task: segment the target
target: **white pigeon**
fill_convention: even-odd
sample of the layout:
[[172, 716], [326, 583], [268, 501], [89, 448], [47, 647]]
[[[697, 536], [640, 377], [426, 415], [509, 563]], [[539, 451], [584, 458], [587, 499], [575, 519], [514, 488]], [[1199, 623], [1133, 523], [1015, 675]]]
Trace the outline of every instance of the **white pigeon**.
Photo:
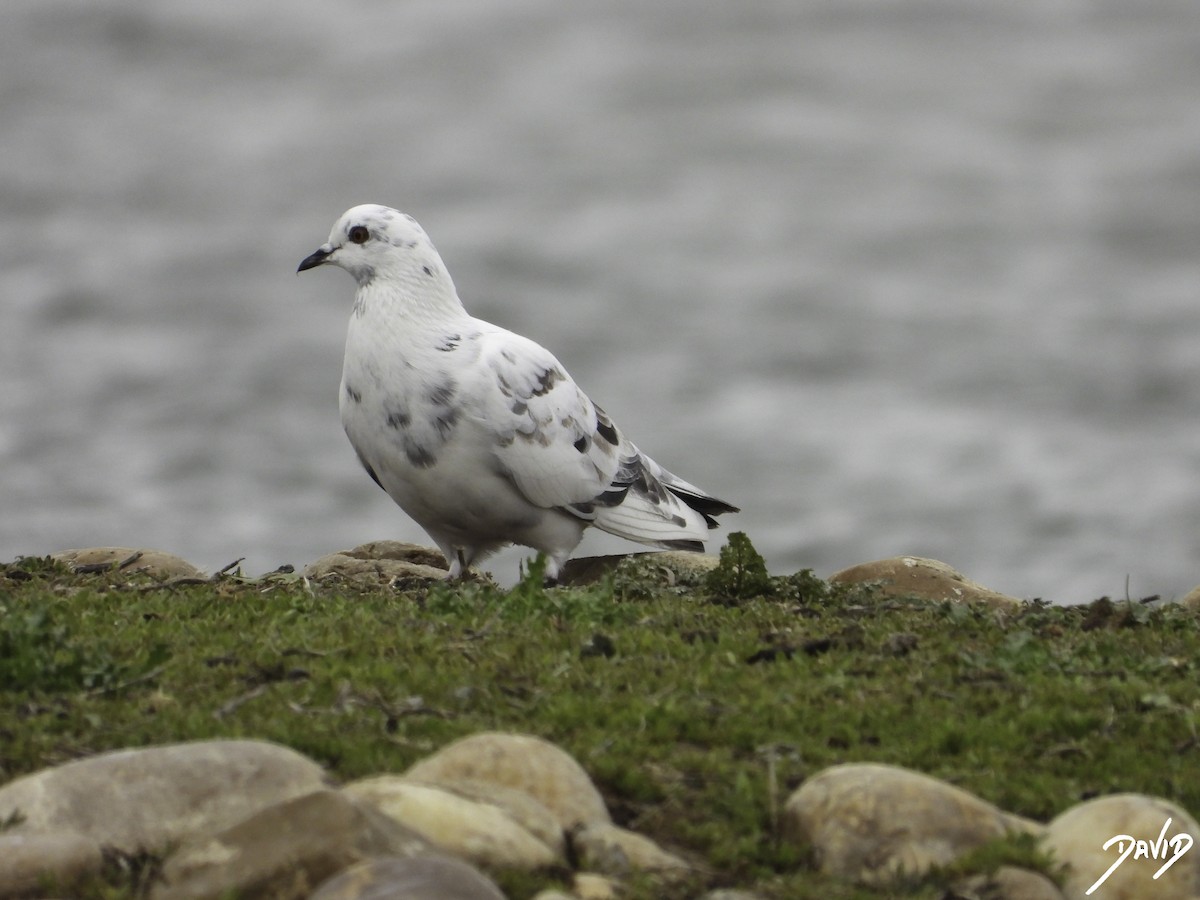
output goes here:
[[357, 290], [347, 337], [339, 403], [343, 426], [366, 472], [428, 533], [449, 561], [449, 579], [460, 579], [469, 566], [511, 542], [534, 548], [546, 554], [545, 579], [554, 581], [588, 525], [639, 542], [675, 549], [699, 550], [715, 515], [739, 510], [663, 469], [621, 434], [609, 417], [584, 394], [553, 355], [533, 341], [467, 314], [444, 263], [423, 229], [411, 216], [380, 205], [359, 205], [337, 220], [327, 242], [300, 263], [298, 272], [332, 263], [355, 277]]

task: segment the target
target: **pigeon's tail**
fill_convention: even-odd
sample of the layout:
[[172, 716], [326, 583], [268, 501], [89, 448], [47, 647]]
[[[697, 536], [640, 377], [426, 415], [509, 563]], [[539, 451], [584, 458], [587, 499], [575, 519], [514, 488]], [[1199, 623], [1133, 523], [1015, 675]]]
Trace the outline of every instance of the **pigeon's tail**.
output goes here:
[[662, 482], [667, 489], [704, 518], [707, 528], [712, 529], [717, 527], [716, 516], [727, 513], [739, 513], [740, 509], [724, 501], [703, 492], [703, 490], [663, 470]]
[[717, 526], [715, 516], [725, 513], [737, 513], [739, 508], [707, 494], [700, 488], [677, 477], [629, 445], [634, 452], [622, 461], [621, 467], [610, 488], [590, 505], [593, 524], [604, 531], [635, 541], [672, 549], [702, 551], [708, 530]]

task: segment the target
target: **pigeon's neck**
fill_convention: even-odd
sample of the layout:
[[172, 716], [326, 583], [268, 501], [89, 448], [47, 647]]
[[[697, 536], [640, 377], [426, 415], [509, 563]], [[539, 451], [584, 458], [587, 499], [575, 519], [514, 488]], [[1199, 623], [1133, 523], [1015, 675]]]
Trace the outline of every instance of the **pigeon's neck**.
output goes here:
[[354, 316], [388, 320], [409, 329], [434, 328], [469, 317], [460, 300], [449, 276], [444, 270], [418, 268], [414, 272], [395, 273], [387, 278], [372, 278], [360, 284], [356, 294]]

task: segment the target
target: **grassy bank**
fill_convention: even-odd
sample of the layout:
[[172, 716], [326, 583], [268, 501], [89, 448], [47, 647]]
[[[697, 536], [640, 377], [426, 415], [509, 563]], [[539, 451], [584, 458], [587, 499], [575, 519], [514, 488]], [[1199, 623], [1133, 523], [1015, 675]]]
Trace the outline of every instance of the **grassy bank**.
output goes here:
[[[118, 572], [78, 575], [46, 560], [25, 559], [0, 569], [0, 783], [43, 767], [114, 748], [213, 737], [251, 737], [278, 741], [308, 755], [344, 779], [403, 769], [456, 737], [483, 730], [516, 730], [540, 735], [573, 753], [601, 788], [617, 822], [644, 833], [710, 870], [678, 896], [721, 884], [755, 888], [768, 896], [842, 898], [878, 896], [816, 875], [778, 832], [782, 804], [804, 778], [840, 761], [875, 761], [909, 767], [958, 784], [1009, 811], [1043, 821], [1096, 794], [1131, 790], [1165, 797], [1200, 812], [1200, 751], [1195, 722], [1200, 703], [1200, 617], [1178, 607], [1105, 600], [1072, 609], [1032, 604], [1014, 613], [949, 604], [881, 599], [867, 589], [833, 589], [807, 573], [766, 579], [742, 546], [706, 584], [676, 587], [645, 561], [595, 587], [542, 589], [536, 572], [508, 592], [482, 585], [409, 584], [387, 591], [362, 591], [349, 584], [316, 586], [290, 574], [163, 585]], [[129, 875], [117, 868], [83, 897], [133, 897]], [[500, 876], [514, 898], [555, 880], [550, 876]], [[945, 876], [935, 876], [891, 895], [940, 898]]]

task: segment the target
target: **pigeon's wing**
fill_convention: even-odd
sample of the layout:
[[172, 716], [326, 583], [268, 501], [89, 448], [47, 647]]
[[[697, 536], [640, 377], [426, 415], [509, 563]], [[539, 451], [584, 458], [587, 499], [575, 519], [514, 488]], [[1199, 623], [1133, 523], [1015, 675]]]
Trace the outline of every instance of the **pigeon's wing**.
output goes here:
[[494, 456], [500, 470], [532, 504], [543, 507], [566, 507], [591, 501], [605, 491], [620, 467], [619, 438], [615, 431], [605, 427], [594, 404], [578, 387], [556, 358], [547, 350], [529, 339], [498, 329], [481, 335], [479, 371], [481, 375], [479, 415], [495, 436]]
[[481, 392], [485, 400], [480, 414], [496, 435], [495, 459], [500, 470], [533, 505], [563, 509], [612, 533], [637, 541], [698, 550], [707, 530], [715, 524], [711, 516], [735, 509], [663, 469], [623, 436], [608, 416], [583, 393], [555, 357], [539, 345], [509, 332], [499, 331], [481, 336], [480, 369], [491, 382]]

